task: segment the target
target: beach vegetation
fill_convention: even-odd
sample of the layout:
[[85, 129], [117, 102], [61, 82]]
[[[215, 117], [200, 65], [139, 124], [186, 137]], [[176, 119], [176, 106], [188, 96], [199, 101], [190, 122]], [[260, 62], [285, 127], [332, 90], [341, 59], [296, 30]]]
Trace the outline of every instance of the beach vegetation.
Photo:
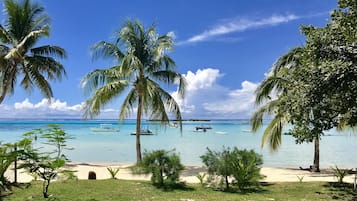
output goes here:
[[168, 188], [175, 186], [179, 182], [179, 178], [182, 171], [184, 167], [181, 163], [178, 155], [172, 151], [160, 150], [157, 150], [149, 152], [144, 152], [142, 162], [139, 164], [145, 174], [151, 174], [151, 180], [152, 184], [158, 187]]
[[229, 191], [230, 189], [229, 183], [232, 183], [235, 187], [236, 185], [241, 192], [251, 187], [257, 187], [260, 185], [259, 180], [264, 177], [260, 174], [261, 165], [263, 164], [262, 156], [258, 154], [253, 150], [245, 150], [247, 149], [240, 150], [235, 147], [233, 149], [227, 148], [223, 148], [223, 151], [219, 152], [217, 151], [213, 151], [208, 148], [206, 154], [201, 156], [203, 163], [207, 166], [209, 175], [214, 177], [209, 180], [211, 182], [215, 182], [214, 176], [221, 178], [220, 181], [225, 184], [225, 190]]
[[25, 139], [31, 140], [37, 138], [37, 136], [44, 141], [42, 143], [48, 146], [49, 150], [41, 151], [40, 147], [39, 149], [34, 148], [29, 152], [27, 153], [27, 157], [23, 159], [23, 163], [18, 167], [27, 169], [30, 173], [34, 173], [38, 175], [43, 181], [43, 186], [42, 190], [44, 199], [50, 196], [48, 192], [51, 181], [55, 179], [60, 174], [64, 172], [68, 175], [68, 171], [64, 171], [63, 168], [69, 160], [62, 151], [66, 150], [70, 150], [73, 148], [68, 148], [66, 144], [68, 139], [73, 139], [73, 137], [69, 136], [65, 131], [61, 129], [59, 125], [48, 125], [46, 129], [38, 128], [24, 134]]
[[[32, 149], [31, 148], [30, 145], [30, 141], [26, 139], [22, 139], [14, 143], [1, 143], [0, 141], [0, 183], [1, 181], [0, 191], [7, 190], [11, 186], [11, 182], [5, 177], [5, 172], [9, 169], [11, 165], [20, 160], [27, 157], [28, 150]], [[17, 171], [16, 167], [14, 167], [14, 171]]]
[[145, 114], [150, 119], [160, 120], [162, 124], [169, 124], [169, 114], [173, 116], [178, 123], [182, 132], [182, 118], [179, 106], [175, 99], [159, 84], [164, 83], [169, 85], [178, 83], [178, 94], [183, 97], [186, 83], [183, 76], [176, 71], [175, 61], [166, 53], [173, 48], [173, 36], [170, 32], [164, 35], [157, 35], [155, 24], [146, 29], [141, 22], [128, 20], [116, 34], [114, 42], [101, 41], [95, 44], [92, 48], [94, 59], [103, 58], [105, 59], [110, 58], [115, 60], [116, 65], [105, 69], [97, 69], [85, 75], [81, 82], [81, 84], [85, 91], [91, 93], [91, 97], [86, 101], [84, 109], [84, 117], [92, 118], [99, 115], [102, 108], [112, 100], [122, 94], [127, 93], [120, 108], [120, 120], [123, 120], [136, 110], [136, 152], [137, 164], [142, 160], [140, 137], [141, 125], [141, 120]]
[[205, 179], [207, 175], [208, 174], [205, 173], [201, 174], [197, 174], [196, 177], [198, 179], [201, 186], [204, 187], [205, 183]]
[[304, 176], [301, 176], [297, 175], [297, 176], [299, 183], [302, 183], [304, 178]]
[[16, 85], [18, 79], [20, 79], [20, 86], [30, 93], [36, 86], [44, 96], [49, 99], [53, 98], [53, 93], [49, 81], [54, 81], [61, 80], [63, 75], [67, 75], [63, 65], [56, 59], [62, 59], [66, 58], [66, 53], [64, 49], [58, 46], [52, 45], [45, 45], [35, 46], [41, 39], [50, 35], [50, 17], [44, 12], [44, 8], [38, 4], [34, 3], [29, 0], [4, 0], [4, 9], [5, 17], [4, 24], [0, 26], [0, 105], [6, 96], [14, 93]]
[[356, 56], [356, 39], [357, 29], [355, 1], [339, 0], [338, 8], [331, 13], [331, 20], [325, 27], [319, 28], [311, 26], [302, 26], [301, 31], [307, 37], [304, 46], [294, 48], [278, 59], [271, 69], [267, 77], [261, 83], [256, 92], [256, 105], [262, 105], [253, 115], [251, 119], [252, 130], [256, 132], [262, 124], [263, 115], [271, 115], [272, 119], [263, 133], [262, 144], [268, 143], [272, 150], [277, 150], [281, 142], [282, 132], [285, 125], [290, 123], [291, 127], [287, 133], [295, 137], [297, 143], [314, 142], [314, 158], [311, 171], [319, 171], [320, 154], [320, 141], [325, 132], [333, 128], [341, 129], [356, 126], [357, 79]]
[[349, 173], [349, 170], [347, 169], [342, 169], [338, 168], [337, 164], [333, 169], [332, 167], [332, 169], [334, 173], [334, 175], [337, 179], [339, 184], [343, 184], [344, 183], [343, 180]]
[[120, 168], [117, 168], [107, 167], [107, 170], [110, 174], [112, 179], [116, 179], [116, 176], [119, 172]]

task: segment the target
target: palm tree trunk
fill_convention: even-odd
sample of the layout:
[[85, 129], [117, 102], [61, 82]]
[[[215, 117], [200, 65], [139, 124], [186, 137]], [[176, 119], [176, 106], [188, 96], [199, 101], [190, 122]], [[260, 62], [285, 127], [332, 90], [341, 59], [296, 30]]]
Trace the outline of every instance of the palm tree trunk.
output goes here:
[[3, 90], [0, 96], [0, 105], [2, 103], [4, 99], [6, 94], [6, 90], [4, 89], [6, 87], [2, 87], [4, 88], [2, 90]]
[[314, 161], [312, 171], [315, 172], [320, 172], [319, 165], [319, 157], [320, 159], [319, 154], [319, 135], [317, 135], [314, 140]]
[[142, 95], [140, 94], [139, 93], [138, 102], [137, 118], [136, 123], [136, 146], [137, 160], [137, 164], [141, 162], [142, 159], [141, 154], [141, 147], [140, 138], [141, 122], [142, 104]]

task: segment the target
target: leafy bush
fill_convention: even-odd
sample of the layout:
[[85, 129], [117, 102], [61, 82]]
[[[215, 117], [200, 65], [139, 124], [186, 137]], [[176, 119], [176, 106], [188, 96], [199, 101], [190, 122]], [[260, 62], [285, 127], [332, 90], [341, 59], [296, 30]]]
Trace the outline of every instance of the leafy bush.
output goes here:
[[180, 161], [180, 159], [178, 155], [174, 153], [169, 153], [172, 151], [159, 150], [149, 152], [144, 152], [142, 161], [140, 165], [145, 174], [152, 173], [151, 180], [153, 184], [159, 187], [164, 187], [173, 185], [177, 183], [179, 179], [180, 174], [184, 168]]
[[222, 178], [225, 185], [226, 190], [229, 190], [229, 178], [232, 177], [235, 179], [231, 183], [235, 185], [242, 191], [248, 187], [255, 186], [259, 186], [259, 180], [264, 177], [260, 173], [260, 167], [262, 164], [262, 156], [256, 153], [252, 150], [249, 151], [245, 149], [244, 150], [240, 150], [235, 147], [231, 150], [230, 148], [223, 148], [222, 152], [213, 151], [208, 148], [206, 154], [201, 156], [202, 161], [206, 165], [208, 169], [208, 173], [211, 175], [217, 176]]

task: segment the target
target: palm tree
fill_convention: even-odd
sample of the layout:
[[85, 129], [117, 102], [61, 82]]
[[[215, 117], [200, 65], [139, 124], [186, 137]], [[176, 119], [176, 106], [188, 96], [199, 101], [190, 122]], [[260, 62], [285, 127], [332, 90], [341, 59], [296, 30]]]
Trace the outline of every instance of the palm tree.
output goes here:
[[[294, 78], [290, 76], [292, 71], [305, 66], [304, 59], [306, 49], [303, 47], [296, 47], [278, 59], [278, 61], [274, 64], [270, 73], [267, 78], [263, 80], [256, 90], [256, 104], [259, 105], [266, 103], [255, 112], [254, 112], [251, 119], [252, 131], [255, 132], [262, 126], [264, 115], [273, 115], [273, 118], [264, 131], [261, 146], [263, 147], [265, 143], [268, 143], [270, 148], [274, 151], [278, 149], [281, 143], [282, 132], [284, 125], [291, 121], [291, 114], [289, 113], [291, 106], [286, 99], [292, 98], [286, 94], [288, 94], [291, 89], [297, 87]], [[320, 133], [312, 132], [314, 144], [314, 152], [313, 171], [319, 171], [319, 150]], [[306, 115], [308, 119], [312, 110], [309, 109], [302, 115]], [[272, 100], [271, 96], [277, 97]]]
[[13, 95], [18, 77], [22, 75], [20, 86], [30, 93], [34, 87], [39, 88], [42, 93], [48, 99], [54, 96], [48, 80], [62, 80], [62, 75], [66, 74], [65, 70], [62, 64], [58, 62], [55, 58], [66, 58], [65, 50], [60, 47], [47, 45], [34, 47], [39, 40], [45, 36], [49, 36], [50, 31], [49, 18], [44, 12], [44, 8], [39, 5], [26, 0], [19, 2], [12, 0], [4, 0], [4, 10], [7, 16], [4, 26], [0, 24], [0, 105], [8, 93]]
[[115, 43], [102, 41], [97, 43], [93, 46], [93, 56], [95, 59], [100, 58], [114, 58], [118, 64], [107, 69], [97, 69], [85, 75], [81, 82], [86, 91], [93, 92], [92, 97], [87, 100], [84, 109], [84, 116], [92, 118], [100, 114], [100, 110], [110, 101], [124, 92], [128, 92], [120, 108], [120, 121], [126, 118], [133, 112], [135, 107], [137, 107], [136, 128], [136, 144], [137, 162], [141, 162], [141, 145], [140, 141], [141, 119], [144, 115], [149, 115], [151, 119], [155, 119], [159, 120], [164, 124], [169, 123], [169, 116], [166, 111], [167, 109], [179, 122], [180, 127], [182, 131], [182, 118], [179, 106], [172, 96], [161, 87], [160, 83], [172, 84], [177, 83], [179, 84], [178, 90], [180, 95], [184, 96], [185, 82], [184, 77], [175, 70], [175, 63], [166, 53], [166, 51], [172, 49], [173, 41], [170, 34], [159, 36], [156, 32], [154, 24], [147, 29], [138, 21], [127, 21], [117, 34]]
[[261, 127], [263, 123], [263, 119], [264, 115], [273, 115], [274, 117], [272, 121], [270, 121], [263, 134], [261, 146], [263, 147], [265, 143], [268, 143], [270, 148], [273, 150], [277, 150], [281, 143], [282, 130], [284, 126], [289, 120], [289, 115], [285, 107], [284, 101], [282, 95], [286, 94], [288, 89], [289, 84], [291, 83], [288, 77], [289, 73], [289, 69], [296, 68], [301, 65], [300, 60], [304, 49], [300, 47], [296, 47], [291, 50], [286, 54], [279, 58], [273, 65], [269, 74], [262, 82], [258, 87], [255, 92], [256, 96], [256, 105], [262, 105], [258, 110], [254, 112], [250, 121], [252, 126], [252, 131], [255, 132]]

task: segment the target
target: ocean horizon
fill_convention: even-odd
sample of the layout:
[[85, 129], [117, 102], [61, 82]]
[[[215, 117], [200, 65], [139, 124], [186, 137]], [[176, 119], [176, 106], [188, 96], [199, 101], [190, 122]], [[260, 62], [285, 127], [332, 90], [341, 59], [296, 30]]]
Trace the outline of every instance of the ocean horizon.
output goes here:
[[[263, 156], [264, 166], [275, 167], [290, 167], [294, 168], [303, 167], [309, 167], [313, 161], [313, 143], [296, 144], [294, 138], [288, 135], [283, 135], [281, 146], [277, 151], [272, 152], [267, 145], [261, 148], [261, 138], [265, 125], [257, 133], [251, 133], [248, 119], [188, 119], [183, 122], [183, 129], [181, 133], [179, 128], [163, 126], [156, 121], [142, 120], [142, 129], [150, 129], [154, 135], [146, 136], [141, 136], [141, 140], [142, 152], [159, 149], [172, 150], [179, 154], [183, 164], [199, 166], [203, 165], [201, 161], [200, 156], [206, 152], [208, 148], [212, 150], [219, 151], [224, 147], [236, 147], [240, 149], [252, 149]], [[77, 119], [19, 119], [0, 119], [0, 141], [3, 143], [10, 142], [14, 142], [22, 138], [22, 134], [37, 128], [44, 128], [49, 124], [59, 124], [66, 133], [75, 138], [68, 141], [68, 147], [72, 147], [75, 149], [64, 152], [72, 162], [79, 163], [132, 163], [136, 162], [135, 136], [129, 134], [135, 131], [136, 120], [132, 119], [124, 120], [123, 122], [113, 119], [93, 119], [89, 120]], [[357, 153], [357, 147], [355, 143], [357, 139], [357, 135], [350, 131], [338, 132], [334, 129], [326, 132], [321, 139], [320, 146], [320, 168], [328, 168], [336, 166], [346, 168], [352, 168], [357, 167], [357, 163], [353, 153]], [[96, 132], [92, 130], [101, 124], [110, 124], [115, 128], [119, 129], [119, 132]], [[211, 129], [199, 130], [195, 127], [203, 127]]]

